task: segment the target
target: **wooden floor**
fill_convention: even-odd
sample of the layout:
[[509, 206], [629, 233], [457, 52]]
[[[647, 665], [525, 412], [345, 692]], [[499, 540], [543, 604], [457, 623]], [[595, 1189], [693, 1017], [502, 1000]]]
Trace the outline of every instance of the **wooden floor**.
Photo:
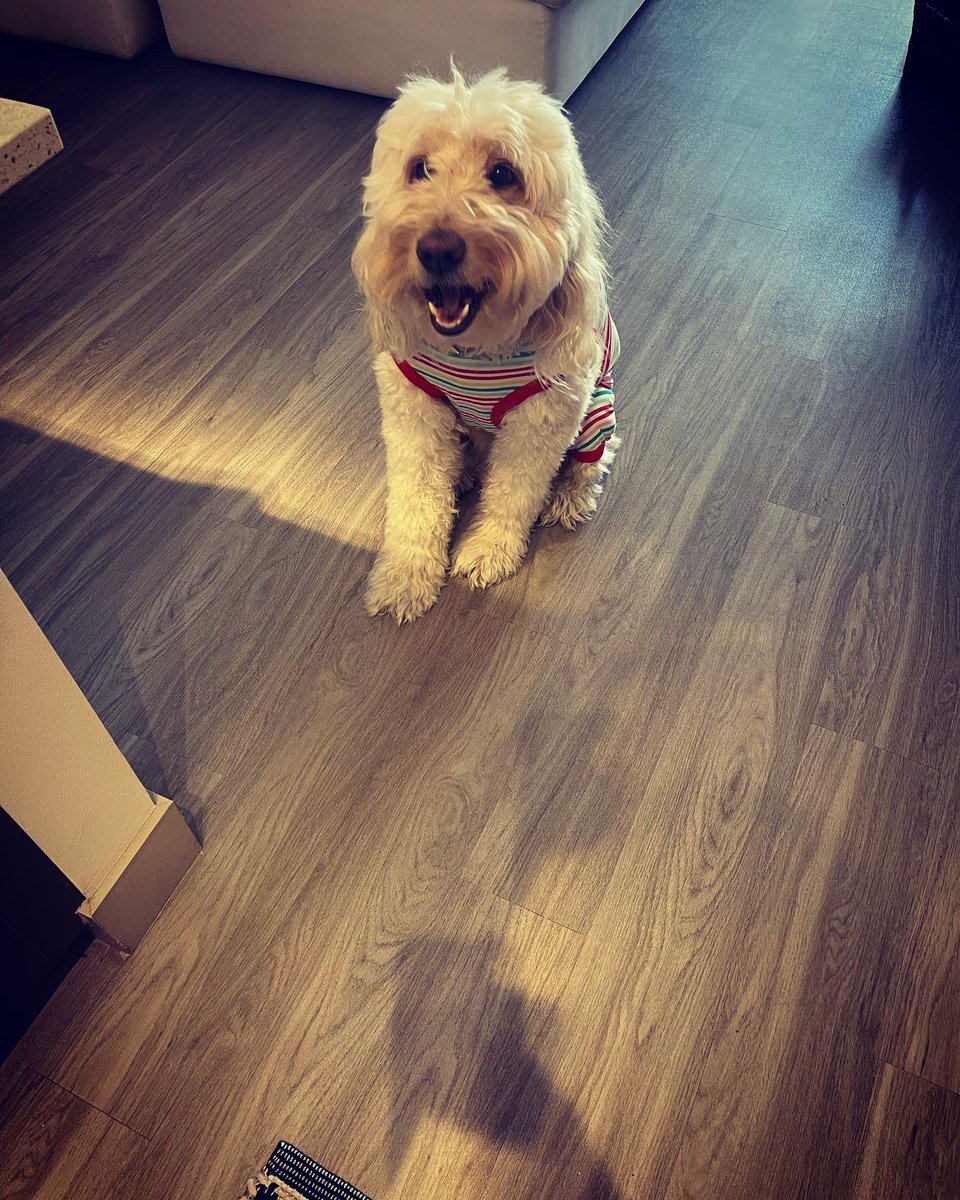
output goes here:
[[450, 586], [427, 619], [403, 630], [364, 617], [359, 595], [377, 538], [384, 493], [374, 394], [348, 261], [379, 100], [150, 55], [129, 65], [17, 42], [0, 49], [1, 91], [53, 108], [67, 151], [0, 201], [1, 563], [149, 787], [176, 798], [202, 836], [206, 851], [135, 955], [124, 964], [99, 945], [77, 967], [3, 1070], [2, 1197], [232, 1198], [280, 1137], [293, 1142], [378, 1200], [814, 1200], [960, 1196], [960, 215], [943, 148], [897, 97], [910, 0], [651, 0], [569, 105], [615, 231], [612, 301], [624, 342], [617, 387], [625, 443], [598, 521], [578, 534], [542, 532], [520, 576], [485, 595]]

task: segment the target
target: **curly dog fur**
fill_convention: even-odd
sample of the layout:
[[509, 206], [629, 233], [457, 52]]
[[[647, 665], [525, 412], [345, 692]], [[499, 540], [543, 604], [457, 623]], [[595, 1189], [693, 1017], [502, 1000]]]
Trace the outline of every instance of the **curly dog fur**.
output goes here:
[[[433, 605], [449, 573], [478, 588], [498, 583], [519, 569], [536, 519], [571, 527], [591, 517], [618, 442], [611, 438], [598, 462], [570, 461], [565, 455], [578, 433], [597, 378], [600, 351], [595, 326], [605, 304], [604, 223], [600, 203], [587, 178], [571, 126], [560, 105], [536, 84], [511, 80], [500, 70], [468, 83], [455, 69], [451, 81], [411, 78], [379, 124], [370, 172], [364, 181], [364, 226], [352, 260], [364, 297], [373, 344], [387, 462], [387, 510], [383, 543], [369, 580], [366, 602], [370, 614], [389, 613], [401, 622], [418, 617]], [[453, 332], [472, 354], [507, 357], [519, 344], [533, 348], [536, 374], [553, 384], [508, 413], [495, 437], [464, 428], [452, 407], [435, 401], [400, 372], [395, 361]], [[474, 518], [452, 553], [450, 545], [462, 476], [473, 469], [475, 449], [483, 451], [481, 495]]]

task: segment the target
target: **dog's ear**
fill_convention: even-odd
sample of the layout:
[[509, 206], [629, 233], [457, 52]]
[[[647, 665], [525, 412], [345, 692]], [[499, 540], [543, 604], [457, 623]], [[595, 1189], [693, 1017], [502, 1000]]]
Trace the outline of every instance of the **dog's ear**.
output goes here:
[[570, 256], [561, 281], [544, 305], [534, 314], [523, 338], [535, 346], [537, 372], [544, 378], [554, 378], [560, 375], [585, 379], [595, 374], [599, 358], [597, 331], [605, 309], [605, 283], [606, 269], [602, 253], [606, 227], [599, 200], [583, 174], [581, 165], [580, 194], [573, 206], [575, 227]]
[[372, 226], [368, 223], [358, 240], [352, 255], [352, 268], [365, 300], [365, 314], [374, 349], [379, 352], [385, 351], [403, 357], [409, 353], [408, 336], [405, 330], [391, 315], [390, 297], [385, 292], [387, 277], [376, 261], [375, 235]]
[[401, 358], [407, 357], [410, 352], [407, 335], [401, 326], [391, 319], [387, 312], [368, 299], [365, 309], [366, 320], [373, 347], [378, 352], [387, 352]]
[[522, 339], [536, 346], [536, 361], [538, 373], [545, 378], [552, 378], [560, 375], [586, 377], [593, 373], [597, 356], [596, 329], [602, 306], [602, 289], [599, 272], [584, 265], [578, 257], [568, 263], [562, 281], [532, 318]]

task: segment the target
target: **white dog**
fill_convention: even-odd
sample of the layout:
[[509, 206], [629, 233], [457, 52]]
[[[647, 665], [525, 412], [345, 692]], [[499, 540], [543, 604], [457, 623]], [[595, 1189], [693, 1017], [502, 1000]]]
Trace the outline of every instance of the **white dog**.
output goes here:
[[[387, 513], [384, 540], [366, 591], [368, 611], [411, 621], [433, 605], [449, 570], [475, 587], [487, 587], [515, 573], [523, 558], [535, 520], [571, 527], [591, 517], [617, 445], [610, 369], [620, 345], [606, 305], [602, 210], [584, 170], [572, 128], [560, 105], [534, 83], [511, 81], [499, 70], [468, 84], [455, 70], [450, 83], [422, 77], [410, 80], [380, 122], [370, 172], [364, 181], [365, 226], [354, 253], [353, 267], [367, 301], [387, 456]], [[450, 559], [450, 542], [460, 486], [479, 450], [485, 461], [480, 501], [474, 519]]]

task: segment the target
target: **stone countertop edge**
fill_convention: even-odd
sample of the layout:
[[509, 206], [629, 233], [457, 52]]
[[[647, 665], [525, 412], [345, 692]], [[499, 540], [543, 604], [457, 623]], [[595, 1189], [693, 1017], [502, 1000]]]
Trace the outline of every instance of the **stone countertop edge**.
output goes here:
[[37, 169], [62, 148], [62, 142], [50, 110], [41, 107], [0, 98], [0, 193], [4, 192], [20, 180]]

